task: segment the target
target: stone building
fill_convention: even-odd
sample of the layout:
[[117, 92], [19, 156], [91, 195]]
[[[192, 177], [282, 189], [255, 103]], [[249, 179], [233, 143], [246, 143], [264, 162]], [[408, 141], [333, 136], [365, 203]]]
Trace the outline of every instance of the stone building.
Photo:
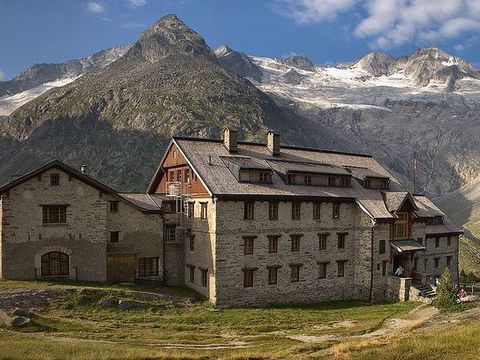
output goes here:
[[119, 194], [88, 176], [57, 161], [54, 161], [30, 173], [20, 177], [0, 188], [0, 278], [9, 279], [46, 279], [50, 278], [95, 281], [129, 282], [137, 278], [148, 280], [158, 280], [163, 278], [164, 257], [163, 236], [163, 218], [161, 212], [161, 198], [155, 195], [139, 194]]
[[[64, 277], [81, 280], [114, 281], [153, 280], [175, 285], [184, 283], [220, 306], [313, 302], [337, 299], [387, 300], [407, 300], [410, 289], [417, 284], [432, 284], [447, 266], [458, 279], [458, 237], [462, 232], [425, 196], [411, 194], [371, 156], [280, 145], [280, 136], [270, 131], [265, 144], [240, 142], [236, 131], [225, 129], [222, 140], [173, 137], [145, 194], [122, 194], [59, 162], [53, 162], [0, 188], [0, 277], [14, 279]], [[400, 266], [405, 270], [401, 277], [392, 276]]]
[[[176, 208], [183, 213], [180, 231], [184, 244], [185, 284], [206, 296], [219, 306], [311, 302], [338, 299], [387, 300], [407, 300], [412, 283], [432, 283], [448, 265], [456, 280], [458, 276], [458, 237], [463, 231], [456, 226], [425, 196], [411, 194], [371, 156], [280, 145], [280, 137], [272, 132], [268, 134], [266, 144], [239, 142], [237, 131], [225, 129], [222, 140], [177, 137], [173, 139], [148, 187], [147, 194], [166, 196], [170, 194], [182, 205]], [[393, 276], [400, 266], [404, 269], [402, 278]]]

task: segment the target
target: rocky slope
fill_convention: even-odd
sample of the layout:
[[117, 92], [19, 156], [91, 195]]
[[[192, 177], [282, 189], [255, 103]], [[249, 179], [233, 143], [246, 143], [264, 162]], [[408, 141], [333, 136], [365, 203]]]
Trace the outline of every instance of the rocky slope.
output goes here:
[[[143, 190], [171, 136], [176, 135], [217, 136], [224, 125], [237, 125], [241, 130], [241, 136], [247, 139], [264, 139], [267, 129], [272, 128], [282, 133], [284, 141], [323, 147], [333, 138], [341, 139], [335, 133], [311, 122], [278, 105], [248, 81], [223, 69], [217, 62], [215, 54], [205, 43], [202, 37], [172, 14], [163, 18], [140, 36], [139, 40], [121, 57], [104, 68], [84, 75], [66, 86], [51, 90], [21, 107], [0, 123], [0, 182], [8, 180], [9, 175], [22, 173], [29, 168], [50, 159], [56, 158], [78, 167], [85, 162], [92, 174], [112, 186], [122, 190]], [[352, 149], [347, 143], [343, 143], [344, 149]]]
[[0, 81], [0, 117], [8, 115], [22, 105], [47, 91], [52, 88], [65, 85], [79, 77], [93, 71], [103, 68], [112, 62], [124, 55], [131, 45], [124, 45], [100, 51], [85, 58], [71, 60], [66, 63], [54, 64], [36, 64], [12, 79], [7, 81]]

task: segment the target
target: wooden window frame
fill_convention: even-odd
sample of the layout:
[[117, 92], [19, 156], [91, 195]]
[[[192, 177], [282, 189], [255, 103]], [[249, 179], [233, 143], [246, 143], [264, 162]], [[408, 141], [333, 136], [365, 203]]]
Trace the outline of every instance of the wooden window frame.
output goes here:
[[67, 224], [67, 215], [66, 211], [67, 205], [42, 205], [42, 224]]
[[340, 204], [336, 203], [333, 203], [332, 206], [332, 218], [335, 219], [339, 219], [340, 217]]
[[201, 286], [204, 287], [208, 287], [208, 269], [199, 268], [201, 272]]
[[187, 266], [189, 269], [189, 282], [193, 284], [195, 283], [195, 266], [191, 265], [187, 265]]
[[245, 201], [244, 204], [244, 220], [254, 220], [255, 210], [255, 202], [253, 201]]
[[319, 266], [318, 271], [318, 278], [321, 279], [326, 279], [327, 277], [327, 269], [329, 262], [319, 262], [318, 265]]
[[60, 186], [60, 174], [58, 173], [51, 173], [50, 176], [50, 186]]
[[385, 254], [386, 252], [386, 240], [382, 240], [384, 239], [380, 240], [379, 241], [379, 254]]
[[292, 234], [291, 237], [291, 251], [294, 252], [299, 252], [300, 250], [301, 244], [301, 239], [302, 235], [300, 234]]
[[346, 264], [348, 260], [337, 260], [337, 277], [345, 277], [345, 264]]
[[[173, 243], [177, 242], [176, 231], [177, 226], [172, 224], [167, 224], [165, 225], [164, 226], [164, 239], [165, 243]], [[172, 234], [172, 229], [173, 231], [173, 237]]]
[[389, 261], [386, 260], [382, 261], [382, 276], [386, 276], [387, 274], [387, 266], [388, 262]]
[[112, 212], [117, 213], [119, 210], [119, 201], [115, 200], [111, 201], [109, 201], [109, 208], [110, 212]]
[[188, 215], [187, 213], [188, 218], [193, 219], [195, 216], [195, 202], [188, 202]]
[[410, 236], [410, 214], [406, 212], [400, 212], [395, 214], [399, 217], [398, 218], [393, 224], [393, 239], [403, 240], [404, 239], [408, 239]]
[[159, 257], [146, 257], [144, 258], [138, 258], [138, 277], [143, 277], [158, 276], [159, 274]]
[[244, 275], [244, 288], [250, 288], [254, 286], [254, 273], [256, 269], [252, 268], [246, 268], [242, 270]]
[[208, 214], [208, 202], [201, 202], [201, 220], [207, 220]]
[[446, 266], [448, 267], [452, 266], [451, 265], [452, 256], [446, 256]]
[[447, 236], [447, 246], [450, 247], [451, 246], [451, 242], [452, 238], [451, 236]]
[[189, 234], [189, 250], [190, 252], [194, 252], [195, 250], [195, 235], [191, 234], [190, 236]]
[[290, 279], [292, 283], [301, 281], [300, 280], [300, 269], [302, 265], [303, 264], [290, 264], [291, 271], [290, 275]]
[[319, 202], [315, 202], [314, 201], [313, 206], [312, 216], [314, 220], [320, 220], [321, 218], [321, 203]]
[[301, 203], [299, 202], [292, 202], [292, 210], [291, 219], [294, 220], [300, 220], [301, 216]]
[[435, 248], [439, 248], [440, 246], [440, 237], [435, 237]]
[[344, 250], [346, 247], [346, 238], [348, 234], [349, 233], [343, 232], [339, 232], [341, 233], [337, 233], [337, 249], [342, 250]]
[[269, 220], [278, 220], [278, 215], [279, 203], [277, 202], [269, 202]]
[[244, 255], [253, 255], [254, 253], [254, 245], [256, 236], [243, 236], [244, 244]]
[[279, 235], [267, 235], [268, 243], [268, 252], [271, 253], [278, 253], [278, 241], [280, 237]]
[[440, 259], [439, 257], [435, 257], [434, 260], [434, 267], [435, 269], [439, 268], [440, 264]]
[[270, 285], [274, 285], [278, 283], [278, 270], [279, 266], [267, 266], [268, 274], [268, 284]]
[[328, 250], [327, 249], [328, 238], [330, 234], [328, 233], [320, 233], [318, 234], [319, 242], [319, 249], [320, 251], [324, 250]]

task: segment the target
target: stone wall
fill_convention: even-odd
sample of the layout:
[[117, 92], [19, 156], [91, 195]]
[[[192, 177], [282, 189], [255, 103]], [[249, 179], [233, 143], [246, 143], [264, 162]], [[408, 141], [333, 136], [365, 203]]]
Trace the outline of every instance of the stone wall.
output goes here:
[[[452, 274], [452, 277], [455, 283], [458, 281], [458, 253], [457, 253], [459, 237], [457, 236], [451, 236], [450, 245], [448, 245], [448, 236], [439, 236], [438, 248], [436, 245], [436, 237], [434, 236], [427, 237], [425, 242], [426, 250], [423, 256], [420, 257], [418, 261], [418, 265], [422, 273], [431, 274], [432, 282], [435, 277], [440, 277], [447, 265], [447, 257], [451, 256], [451, 263], [449, 268]], [[435, 267], [435, 258], [439, 258], [438, 267]]]
[[[302, 201], [300, 220], [291, 220], [292, 204], [288, 202], [279, 202], [278, 220], [269, 220], [268, 202], [254, 202], [254, 220], [244, 220], [243, 213], [244, 201], [218, 201], [216, 206], [217, 216], [217, 224], [216, 240], [217, 244], [216, 275], [217, 296], [216, 301], [218, 305], [262, 305], [272, 303], [289, 303], [316, 302], [335, 299], [368, 298], [370, 279], [370, 224], [364, 217], [363, 213], [354, 203], [341, 203], [340, 208], [340, 219], [332, 219], [332, 203], [321, 203], [321, 219], [313, 219], [313, 203]], [[253, 287], [244, 287], [243, 268], [255, 268]], [[267, 235], [280, 235], [277, 253], [269, 253]], [[253, 254], [244, 255], [244, 236], [255, 236]], [[268, 284], [268, 266], [278, 266], [278, 284]], [[300, 251], [291, 251], [291, 234], [301, 234]], [[291, 268], [292, 264], [301, 264], [299, 282], [291, 282]], [[320, 250], [318, 233], [329, 233], [326, 250]], [[337, 233], [346, 233], [345, 249], [338, 249]], [[337, 261], [346, 260], [344, 277], [338, 277]], [[325, 278], [319, 278], [319, 263], [327, 262], [327, 274]]]
[[[3, 195], [2, 210], [2, 277], [6, 279], [34, 279], [40, 275], [40, 259], [43, 254], [52, 251], [61, 251], [70, 255], [70, 279], [106, 281], [106, 196], [95, 189], [57, 169], [50, 169], [38, 177], [33, 178], [10, 190], [8, 194]], [[42, 206], [47, 204], [67, 205], [67, 224], [42, 224]], [[50, 186], [50, 173], [60, 173], [60, 186]]]
[[[216, 250], [216, 221], [218, 221], [219, 215], [217, 207], [219, 205], [213, 202], [211, 198], [196, 198], [194, 202], [194, 219], [188, 219], [190, 230], [189, 236], [185, 237], [185, 270], [184, 277], [185, 284], [208, 298], [213, 302], [216, 302], [216, 280]], [[208, 203], [207, 208], [207, 219], [200, 219], [201, 212], [201, 203]], [[201, 282], [201, 270], [206, 270], [208, 274], [207, 286], [203, 286]], [[190, 282], [190, 267], [194, 267], [194, 281]], [[190, 236], [193, 236], [194, 247], [193, 251], [190, 250]]]
[[[142, 277], [142, 279], [149, 280], [163, 280], [163, 219], [161, 214], [147, 214], [127, 203], [122, 200], [118, 205], [118, 212], [111, 212], [108, 206], [107, 211], [107, 219], [106, 223], [107, 239], [109, 239], [109, 232], [119, 231], [119, 238], [118, 245], [122, 247], [134, 248], [137, 258], [150, 258], [155, 257], [159, 259], [159, 272], [158, 276]], [[119, 200], [110, 195], [107, 200]]]

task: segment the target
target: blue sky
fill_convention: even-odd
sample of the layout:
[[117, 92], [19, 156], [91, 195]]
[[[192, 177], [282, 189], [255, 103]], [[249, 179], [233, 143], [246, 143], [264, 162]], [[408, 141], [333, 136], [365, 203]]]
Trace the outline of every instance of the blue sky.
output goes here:
[[374, 50], [387, 52], [393, 55], [403, 55], [414, 51], [416, 47], [437, 46], [454, 55], [461, 56], [476, 65], [480, 65], [480, 53], [476, 50], [480, 42], [480, 0], [127, 0], [0, 0], [0, 78], [8, 79], [35, 63], [53, 63], [86, 56], [101, 49], [134, 41], [138, 35], [165, 14], [175, 13], [204, 37], [212, 49], [224, 43], [247, 54], [280, 57], [296, 54], [308, 56], [315, 64], [332, 64], [354, 60]]

